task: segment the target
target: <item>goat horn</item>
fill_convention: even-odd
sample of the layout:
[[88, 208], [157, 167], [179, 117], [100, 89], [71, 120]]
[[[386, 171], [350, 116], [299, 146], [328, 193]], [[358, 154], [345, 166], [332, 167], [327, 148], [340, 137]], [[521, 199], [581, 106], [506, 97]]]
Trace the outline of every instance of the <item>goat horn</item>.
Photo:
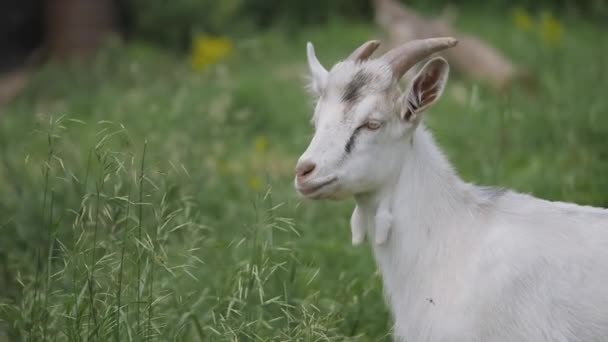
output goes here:
[[376, 40], [371, 40], [363, 44], [355, 50], [351, 54], [347, 59], [357, 62], [361, 62], [367, 60], [380, 45], [380, 41]]
[[408, 42], [396, 48], [389, 51], [381, 57], [390, 65], [396, 79], [400, 79], [406, 72], [418, 62], [435, 53], [454, 46], [457, 44], [457, 39], [450, 37], [443, 37], [439, 38], [434, 38], [414, 40]]

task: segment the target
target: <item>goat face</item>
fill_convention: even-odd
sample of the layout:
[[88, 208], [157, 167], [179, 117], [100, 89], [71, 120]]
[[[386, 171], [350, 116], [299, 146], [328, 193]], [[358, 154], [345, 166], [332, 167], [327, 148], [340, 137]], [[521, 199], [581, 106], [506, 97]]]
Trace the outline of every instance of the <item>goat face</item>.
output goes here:
[[[401, 142], [407, 141], [418, 124], [422, 112], [439, 98], [448, 75], [447, 62], [439, 57], [429, 61], [419, 72], [406, 92], [402, 94], [397, 84], [402, 75], [414, 64], [411, 59], [412, 49], [399, 53], [399, 48], [391, 51], [381, 58], [374, 60], [366, 60], [378, 44], [372, 41], [365, 44], [358, 49], [347, 59], [335, 65], [330, 71], [326, 71], [316, 58], [312, 44], [308, 43], [308, 59], [312, 81], [310, 87], [317, 99], [312, 121], [315, 128], [315, 133], [308, 147], [298, 161], [296, 168], [295, 187], [301, 195], [312, 199], [331, 198], [338, 199], [352, 195], [371, 191], [379, 187], [398, 167]], [[407, 63], [403, 63], [403, 58], [411, 58]]]

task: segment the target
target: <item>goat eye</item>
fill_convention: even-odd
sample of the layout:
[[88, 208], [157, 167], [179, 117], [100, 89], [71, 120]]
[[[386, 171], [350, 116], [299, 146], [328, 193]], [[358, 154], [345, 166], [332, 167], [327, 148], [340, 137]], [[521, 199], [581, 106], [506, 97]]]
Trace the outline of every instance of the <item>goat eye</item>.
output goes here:
[[371, 130], [375, 130], [379, 129], [382, 125], [382, 123], [378, 121], [372, 120], [367, 122], [364, 125], [365, 128]]

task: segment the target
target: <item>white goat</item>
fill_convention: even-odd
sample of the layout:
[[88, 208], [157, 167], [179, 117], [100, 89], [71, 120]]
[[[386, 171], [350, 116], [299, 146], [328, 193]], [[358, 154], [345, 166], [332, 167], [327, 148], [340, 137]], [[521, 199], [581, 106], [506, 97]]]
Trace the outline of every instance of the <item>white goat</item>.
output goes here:
[[312, 78], [312, 89], [318, 97], [313, 119], [316, 134], [297, 164], [295, 186], [303, 196], [313, 199], [354, 197], [357, 204], [353, 217], [353, 243], [362, 242], [362, 226], [374, 240], [373, 253], [383, 277], [385, 295], [392, 311], [395, 339], [402, 341], [608, 341], [608, 210], [559, 202], [552, 202], [505, 190], [477, 187], [460, 179], [421, 122], [423, 112], [441, 96], [448, 74], [448, 64], [444, 59], [435, 58], [426, 63], [403, 94], [399, 89], [398, 80], [414, 65], [434, 53], [457, 44], [453, 38], [436, 38], [409, 42], [377, 59], [368, 59], [379, 44], [374, 41], [365, 44], [327, 72], [316, 58], [312, 45], [308, 43], [308, 60]]

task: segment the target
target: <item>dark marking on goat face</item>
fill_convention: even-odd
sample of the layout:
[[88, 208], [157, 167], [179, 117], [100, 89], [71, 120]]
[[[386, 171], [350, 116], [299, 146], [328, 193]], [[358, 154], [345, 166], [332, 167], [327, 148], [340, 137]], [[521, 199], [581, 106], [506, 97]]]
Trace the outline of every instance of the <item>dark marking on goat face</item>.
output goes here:
[[347, 142], [344, 149], [345, 149], [345, 153], [348, 155], [351, 152], [355, 142], [356, 137], [358, 133], [358, 131], [355, 131], [351, 136]]
[[358, 70], [355, 74], [350, 82], [346, 86], [342, 95], [342, 101], [347, 104], [351, 105], [357, 102], [361, 95], [361, 91], [364, 86], [371, 80], [371, 75], [363, 70]]

